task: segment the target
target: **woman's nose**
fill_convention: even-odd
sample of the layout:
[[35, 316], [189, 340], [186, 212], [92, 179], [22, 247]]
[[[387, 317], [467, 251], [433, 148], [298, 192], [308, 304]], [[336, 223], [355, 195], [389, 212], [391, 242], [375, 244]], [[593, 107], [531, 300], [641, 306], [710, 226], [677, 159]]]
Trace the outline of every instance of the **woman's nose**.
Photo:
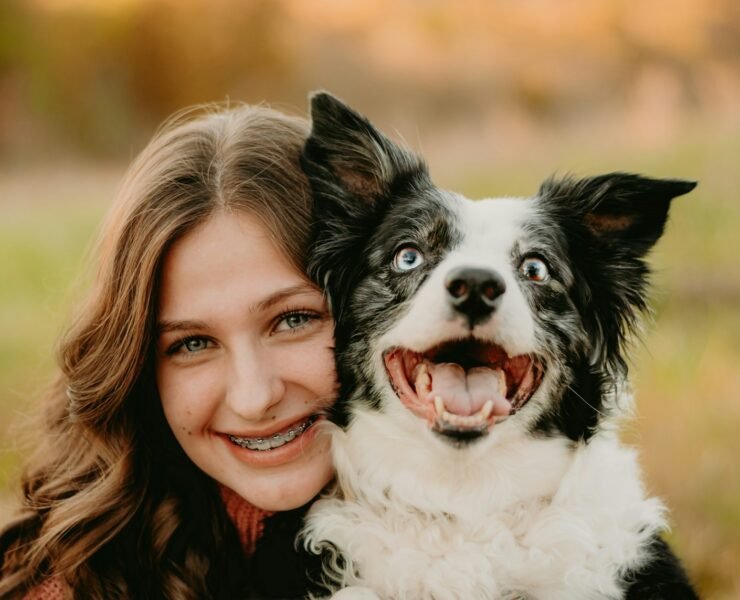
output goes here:
[[280, 365], [266, 357], [264, 350], [257, 346], [243, 349], [234, 353], [232, 357], [231, 372], [227, 386], [225, 402], [233, 412], [246, 420], [258, 421], [264, 418], [272, 407], [276, 405], [283, 399], [285, 391], [285, 384], [280, 375]]

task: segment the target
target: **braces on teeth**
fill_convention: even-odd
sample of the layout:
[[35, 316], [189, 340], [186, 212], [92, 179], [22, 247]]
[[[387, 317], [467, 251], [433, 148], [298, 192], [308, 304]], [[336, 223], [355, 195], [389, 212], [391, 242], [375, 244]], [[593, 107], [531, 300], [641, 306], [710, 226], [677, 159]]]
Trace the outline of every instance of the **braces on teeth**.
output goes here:
[[286, 444], [300, 435], [314, 422], [315, 418], [312, 417], [296, 427], [284, 433], [278, 434], [264, 438], [260, 437], [256, 438], [243, 438], [230, 435], [228, 436], [231, 441], [243, 448], [262, 451], [276, 448]]

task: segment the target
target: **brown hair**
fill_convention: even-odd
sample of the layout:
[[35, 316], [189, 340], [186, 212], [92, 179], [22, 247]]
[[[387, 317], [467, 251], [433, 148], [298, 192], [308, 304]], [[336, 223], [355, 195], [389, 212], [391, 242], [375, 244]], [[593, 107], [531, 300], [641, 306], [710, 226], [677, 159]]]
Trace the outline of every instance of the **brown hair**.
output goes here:
[[88, 299], [62, 341], [59, 356], [60, 371], [50, 393], [45, 434], [41, 446], [22, 476], [24, 503], [22, 515], [4, 531], [0, 540], [0, 596], [14, 598], [50, 575], [61, 576], [75, 593], [83, 591], [86, 598], [138, 597], [199, 598], [235, 595], [240, 584], [239, 544], [218, 500], [215, 485], [185, 457], [163, 419], [152, 372], [152, 352], [160, 264], [171, 243], [218, 211], [247, 211], [261, 220], [277, 245], [297, 268], [302, 269], [311, 213], [309, 186], [299, 167], [299, 155], [308, 130], [307, 122], [262, 107], [242, 106], [224, 111], [185, 112], [168, 121], [131, 166], [98, 244], [99, 269]]

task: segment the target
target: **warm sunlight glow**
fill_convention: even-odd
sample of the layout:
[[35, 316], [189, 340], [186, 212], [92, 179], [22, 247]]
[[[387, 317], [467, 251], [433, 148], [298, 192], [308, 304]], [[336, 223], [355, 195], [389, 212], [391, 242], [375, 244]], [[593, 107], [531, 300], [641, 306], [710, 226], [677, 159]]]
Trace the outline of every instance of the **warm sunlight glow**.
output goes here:
[[286, 10], [299, 19], [307, 23], [334, 29], [348, 29], [366, 24], [368, 21], [372, 21], [385, 13], [387, 2], [368, 0], [356, 0], [349, 2], [342, 0], [315, 0], [310, 2], [303, 0], [284, 0], [283, 4]]
[[115, 12], [121, 9], [135, 5], [142, 4], [144, 0], [32, 0], [31, 3], [44, 10], [53, 11], [57, 11], [74, 10], [79, 9], [98, 12]]

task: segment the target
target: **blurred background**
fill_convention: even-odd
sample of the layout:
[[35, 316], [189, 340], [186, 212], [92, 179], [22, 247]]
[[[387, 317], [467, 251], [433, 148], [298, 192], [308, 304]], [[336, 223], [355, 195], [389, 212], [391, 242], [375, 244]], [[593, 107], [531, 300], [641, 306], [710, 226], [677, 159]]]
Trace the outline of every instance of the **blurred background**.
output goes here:
[[425, 154], [437, 184], [474, 196], [532, 194], [552, 172], [586, 175], [619, 169], [701, 181], [695, 193], [676, 201], [667, 231], [653, 255], [655, 316], [633, 355], [637, 411], [626, 427], [625, 440], [639, 449], [648, 489], [666, 500], [672, 511], [671, 539], [706, 598], [740, 598], [740, 402], [740, 201], [740, 4], [735, 0], [598, 1], [566, 0], [405, 0], [1, 0], [0, 11], [0, 523], [5, 521], [18, 494], [17, 479], [28, 431], [20, 425], [32, 411], [54, 368], [54, 344], [74, 303], [84, 291], [84, 255], [127, 167], [165, 116], [188, 105], [210, 101], [263, 102], [292, 113], [305, 114], [307, 91], [324, 87], [346, 100], [394, 137]]

